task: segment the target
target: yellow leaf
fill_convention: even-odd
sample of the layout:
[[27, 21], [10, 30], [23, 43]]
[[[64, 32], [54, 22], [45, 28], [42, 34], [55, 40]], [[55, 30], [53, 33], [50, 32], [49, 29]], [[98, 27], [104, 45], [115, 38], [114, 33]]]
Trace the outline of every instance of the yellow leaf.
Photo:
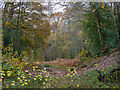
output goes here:
[[22, 24], [22, 27], [24, 27], [24, 24]]
[[97, 10], [95, 9], [92, 11], [95, 12]]
[[70, 2], [73, 4], [74, 4], [74, 2]]
[[74, 4], [74, 2], [70, 2], [68, 3]]
[[39, 64], [39, 62], [36, 63]]
[[16, 28], [16, 26], [10, 25], [14, 28]]
[[104, 4], [103, 0], [102, 3]]
[[103, 10], [104, 8], [104, 6], [102, 5]]

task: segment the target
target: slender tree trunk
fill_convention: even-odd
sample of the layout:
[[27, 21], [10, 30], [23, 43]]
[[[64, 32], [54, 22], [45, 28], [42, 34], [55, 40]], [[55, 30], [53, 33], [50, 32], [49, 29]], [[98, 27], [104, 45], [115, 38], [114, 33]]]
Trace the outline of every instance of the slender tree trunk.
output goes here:
[[114, 7], [114, 15], [113, 16], [115, 20], [115, 25], [118, 36], [118, 48], [120, 51], [120, 3], [115, 2], [113, 3]]
[[45, 56], [45, 61], [47, 61], [47, 54], [45, 48], [43, 48]]
[[16, 49], [19, 53], [19, 46], [20, 42], [19, 44], [20, 37], [19, 33], [20, 35], [20, 22], [21, 24], [20, 19], [20, 4], [18, 5], [19, 7], [19, 11], [18, 16], [17, 20], [18, 18], [17, 23], [17, 31], [18, 35], [17, 42]]
[[117, 3], [117, 25], [116, 23], [117, 27], [118, 34], [119, 40], [118, 42], [119, 48], [120, 51], [120, 3]]
[[[15, 48], [14, 35], [13, 29], [10, 25], [9, 31], [10, 29], [11, 37], [11, 41], [13, 52], [14, 53], [15, 52]], [[13, 14], [14, 10], [13, 6], [14, 2], [13, 3], [12, 1], [11, 6], [9, 17], [9, 21], [12, 26], [13, 23]]]
[[[2, 43], [4, 46], [5, 42], [5, 38], [4, 40], [5, 36], [5, 32], [4, 34], [5, 30], [5, 22], [7, 21], [6, 14], [8, 6], [8, 2], [6, 2], [5, 5], [2, 16], [2, 34], [4, 37], [2, 39]], [[4, 51], [3, 53], [4, 50], [2, 50], [2, 54], [4, 54]]]
[[[17, 21], [18, 27], [17, 26], [18, 30], [18, 37], [17, 46], [17, 50], [20, 55], [21, 51], [21, 47], [20, 43], [21, 39], [22, 29], [21, 31], [22, 27], [21, 29], [23, 20], [22, 11], [24, 9], [20, 10], [20, 8], [19, 8], [18, 19], [18, 23]], [[19, 7], [21, 6], [21, 1], [19, 4]]]
[[35, 47], [33, 51], [34, 55], [34, 61], [38, 60], [37, 59], [37, 49]]
[[101, 18], [99, 10], [100, 9], [96, 6], [99, 4], [96, 3], [92, 4], [94, 3], [90, 3], [91, 7], [91, 10], [96, 10], [92, 13], [94, 13], [94, 16], [96, 20], [98, 32], [99, 34], [101, 46], [101, 50], [104, 46], [104, 40], [101, 27]]
[[[97, 22], [97, 27], [100, 39], [101, 47], [102, 49], [104, 46], [104, 41], [102, 31], [101, 26], [100, 22], [101, 23], [99, 19], [101, 19], [97, 17], [100, 17], [95, 14], [96, 24]], [[98, 10], [98, 14], [99, 16], [99, 12]]]

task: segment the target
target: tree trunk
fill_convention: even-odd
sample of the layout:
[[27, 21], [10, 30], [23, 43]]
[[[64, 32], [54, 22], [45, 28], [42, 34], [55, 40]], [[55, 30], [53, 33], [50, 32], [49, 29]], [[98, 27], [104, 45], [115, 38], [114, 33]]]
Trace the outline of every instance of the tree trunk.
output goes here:
[[[5, 36], [5, 24], [7, 17], [6, 19], [6, 14], [8, 6], [8, 2], [6, 2], [5, 5], [2, 16], [2, 34], [4, 37], [2, 39], [3, 45], [5, 45], [5, 38], [4, 40]], [[3, 53], [4, 50], [2, 50], [2, 54], [4, 54], [4, 51]]]
[[119, 42], [118, 40], [119, 49], [120, 51], [120, 3], [117, 3], [117, 25], [116, 23], [117, 27], [118, 34]]
[[45, 48], [43, 48], [45, 56], [45, 61], [47, 61], [47, 56]]
[[101, 27], [101, 18], [99, 10], [100, 9], [96, 6], [98, 6], [98, 3], [94, 3], [94, 5], [91, 1], [90, 3], [91, 7], [91, 10], [96, 10], [92, 13], [94, 13], [94, 15], [97, 25], [97, 27], [100, 39], [101, 46], [101, 50], [104, 46], [104, 40]]
[[37, 49], [35, 47], [33, 51], [34, 55], [34, 61], [38, 60], [37, 59]]
[[[11, 37], [11, 41], [13, 52], [14, 53], [15, 52], [15, 48], [14, 35], [13, 29], [10, 25], [9, 31], [10, 30]], [[14, 8], [12, 7], [14, 3], [13, 1], [11, 4], [10, 2], [11, 6], [9, 17], [9, 21], [12, 26], [13, 23], [13, 16]]]
[[[101, 47], [102, 49], [104, 46], [104, 41], [102, 31], [100, 21], [97, 15], [95, 13], [95, 15], [97, 26], [98, 31], [100, 39]], [[99, 16], [99, 12], [98, 10], [98, 14]]]

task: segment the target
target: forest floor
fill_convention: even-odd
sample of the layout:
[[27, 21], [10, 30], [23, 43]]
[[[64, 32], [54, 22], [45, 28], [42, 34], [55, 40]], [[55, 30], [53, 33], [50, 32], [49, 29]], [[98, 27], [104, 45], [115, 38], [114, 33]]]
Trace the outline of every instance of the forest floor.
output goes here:
[[[101, 71], [102, 75], [105, 74], [109, 73], [109, 71], [113, 68], [115, 68], [120, 57], [119, 56], [120, 51], [116, 51], [108, 55], [105, 55], [100, 57], [92, 58], [88, 57], [84, 60], [74, 59], [58, 59], [54, 61], [42, 62], [33, 62], [27, 66], [25, 66], [27, 67], [23, 70], [28, 72], [25, 72], [19, 76], [21, 77], [13, 78], [13, 77], [9, 79], [4, 79], [4, 83], [2, 83], [3, 87], [8, 87], [6, 86], [12, 87], [19, 87], [19, 88], [23, 87], [42, 88], [111, 88], [115, 87], [119, 88], [120, 87], [120, 83], [117, 83], [120, 81], [118, 77], [116, 81], [112, 82], [102, 82], [98, 80], [99, 73], [94, 69], [97, 69]], [[11, 86], [11, 81], [14, 82], [12, 81], [16, 82], [16, 84], [15, 86], [13, 85]], [[29, 85], [22, 86], [24, 83], [25, 82]], [[27, 81], [24, 80], [25, 76]], [[37, 69], [33, 68], [36, 66]], [[115, 74], [115, 78], [116, 76], [118, 74]], [[30, 63], [30, 62], [31, 61], [27, 62]], [[70, 70], [71, 68], [71, 72]], [[19, 79], [21, 80], [18, 80]]]
[[[115, 52], [107, 56], [98, 57], [93, 59], [94, 58], [92, 58], [88, 60], [84, 60], [84, 61], [85, 62], [81, 63], [76, 59], [58, 59], [54, 61], [43, 62], [39, 62], [39, 65], [38, 62], [34, 62], [32, 63], [36, 65], [40, 66], [38, 65], [44, 66], [50, 74], [50, 75], [55, 76], [64, 76], [68, 74], [69, 73], [67, 69], [67, 67], [76, 67], [77, 69], [76, 68], [77, 75], [83, 75], [87, 73], [89, 71], [94, 70], [92, 69], [104, 70], [108, 67], [112, 66], [116, 66], [116, 63], [119, 59], [119, 55], [120, 51], [116, 51], [118, 52]], [[40, 73], [40, 72], [31, 71], [31, 73], [33, 76]]]

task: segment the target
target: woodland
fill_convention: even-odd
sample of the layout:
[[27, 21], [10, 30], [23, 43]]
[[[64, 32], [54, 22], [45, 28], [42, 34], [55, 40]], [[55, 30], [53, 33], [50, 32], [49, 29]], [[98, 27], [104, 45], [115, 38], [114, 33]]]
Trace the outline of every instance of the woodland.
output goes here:
[[1, 39], [2, 45], [2, 56], [0, 61], [2, 64], [1, 79], [3, 88], [120, 88], [120, 55], [119, 57], [120, 49], [120, 2], [59, 2], [25, 2], [21, 1], [19, 2], [0, 2], [0, 7], [2, 11], [2, 41]]

